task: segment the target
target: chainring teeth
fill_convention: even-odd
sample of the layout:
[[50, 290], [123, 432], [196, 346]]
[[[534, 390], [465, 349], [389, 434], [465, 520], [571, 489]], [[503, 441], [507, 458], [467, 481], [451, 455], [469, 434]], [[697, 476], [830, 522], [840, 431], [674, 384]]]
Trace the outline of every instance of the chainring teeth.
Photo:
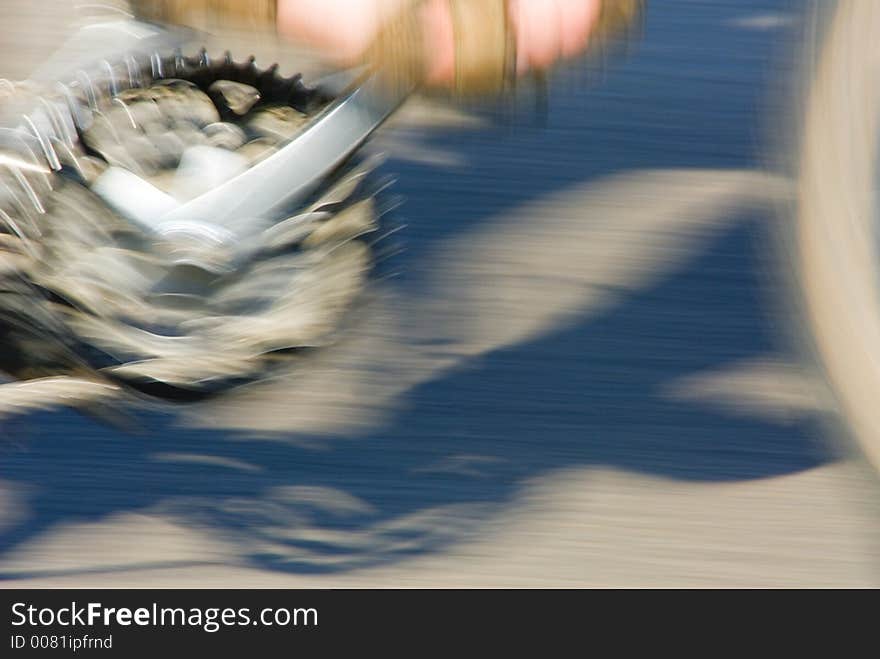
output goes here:
[[[94, 378], [108, 380], [144, 394], [170, 400], [198, 399], [259, 378], [278, 366], [277, 354], [333, 344], [345, 323], [346, 312], [360, 296], [377, 260], [376, 237], [385, 212], [376, 198], [382, 187], [371, 174], [377, 163], [353, 158], [329, 177], [304, 205], [289, 210], [288, 220], [253, 238], [258, 243], [251, 261], [211, 282], [211, 294], [170, 305], [143, 282], [163, 267], [153, 263], [143, 240], [88, 188], [89, 179], [108, 165], [106, 157], [89, 142], [89, 130], [104, 120], [109, 109], [137, 91], [164, 85], [172, 95], [176, 79], [193, 85], [213, 102], [222, 122], [242, 121], [208, 92], [220, 80], [253, 87], [260, 97], [243, 118], [273, 107], [290, 108], [307, 116], [305, 126], [335, 99], [321, 89], [307, 86], [300, 75], [281, 77], [277, 64], [261, 70], [252, 58], [237, 63], [228, 52], [212, 60], [204, 49], [192, 56], [175, 53], [102, 64], [95, 73], [80, 72], [74, 81], [47, 89], [20, 88], [37, 109], [14, 129], [3, 130], [0, 154], [9, 156], [0, 171], [0, 337], [17, 353], [12, 365], [0, 363], [0, 368], [18, 377], [49, 377], [91, 369]], [[42, 341], [60, 344], [65, 358], [47, 362], [31, 354]]]

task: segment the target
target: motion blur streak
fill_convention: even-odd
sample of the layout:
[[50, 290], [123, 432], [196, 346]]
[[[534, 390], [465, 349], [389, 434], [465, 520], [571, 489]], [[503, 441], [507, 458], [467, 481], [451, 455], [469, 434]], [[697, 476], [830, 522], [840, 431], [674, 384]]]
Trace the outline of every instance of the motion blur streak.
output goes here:
[[[785, 233], [788, 252], [821, 274], [822, 239], [797, 242], [797, 228], [831, 231], [847, 196], [826, 196], [868, 179], [841, 168], [830, 189], [819, 165], [851, 162], [834, 150], [822, 105], [813, 114], [812, 179], [765, 167], [766, 133], [799, 130], [806, 95], [792, 103], [777, 80], [816, 80], [801, 56], [810, 18], [803, 3], [792, 0], [666, 0], [649, 4], [643, 37], [628, 55], [589, 81], [577, 62], [551, 73], [547, 90], [523, 80], [514, 102], [494, 109], [414, 98], [366, 148], [388, 155], [380, 170], [393, 176], [403, 253], [391, 256], [358, 305], [343, 340], [328, 350], [305, 351], [270, 377], [215, 400], [115, 417], [113, 387], [67, 378], [3, 384], [0, 413], [30, 412], [0, 419], [0, 577], [6, 585], [313, 587], [374, 586], [880, 586], [880, 493], [877, 472], [841, 440], [840, 390], [783, 331], [824, 325], [831, 341], [862, 313], [851, 306], [814, 307], [810, 324], [786, 310], [798, 293], [776, 277], [781, 257], [772, 238]], [[9, 0], [0, 5], [3, 34], [0, 76], [25, 79], [78, 20], [70, 3]], [[317, 72], [326, 66], [297, 48], [263, 41], [260, 47], [294, 67]], [[819, 278], [816, 301], [841, 302], [854, 293]], [[247, 34], [215, 34], [212, 43], [241, 53]], [[876, 361], [853, 343], [844, 352], [864, 369]], [[83, 404], [102, 421], [44, 406]], [[841, 47], [838, 66], [859, 54]], [[844, 103], [829, 107], [851, 118]]]
[[[621, 174], [540, 199], [473, 227], [424, 256], [421, 267], [429, 274], [425, 292], [417, 297], [390, 301], [372, 311], [367, 330], [348, 346], [321, 357], [320, 365], [243, 391], [192, 415], [194, 424], [269, 431], [290, 431], [334, 434], [368, 430], [392, 410], [395, 397], [472, 357], [538, 338], [570, 322], [605, 312], [621, 299], [667, 275], [727, 227], [738, 211], [772, 208], [790, 194], [786, 181], [752, 171], [680, 170]], [[622, 200], [652, 199], [651, 205], [635, 205]]]

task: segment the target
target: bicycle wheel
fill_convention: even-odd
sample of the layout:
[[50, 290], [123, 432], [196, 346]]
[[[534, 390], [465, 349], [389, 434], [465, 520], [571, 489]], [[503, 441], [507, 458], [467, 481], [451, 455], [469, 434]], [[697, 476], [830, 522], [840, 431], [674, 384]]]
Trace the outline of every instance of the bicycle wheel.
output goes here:
[[874, 467], [880, 469], [880, 264], [880, 207], [878, 203], [878, 133], [880, 114], [880, 3], [870, 0], [842, 0], [829, 12], [830, 21], [811, 71], [802, 130], [794, 249], [806, 330], [850, 434]]

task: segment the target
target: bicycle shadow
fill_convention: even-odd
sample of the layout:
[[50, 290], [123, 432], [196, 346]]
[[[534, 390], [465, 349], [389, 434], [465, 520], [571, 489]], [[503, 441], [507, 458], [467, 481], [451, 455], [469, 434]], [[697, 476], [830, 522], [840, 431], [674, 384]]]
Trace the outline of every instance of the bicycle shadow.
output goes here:
[[[671, 381], [775, 350], [763, 318], [760, 293], [761, 250], [755, 239], [755, 223], [765, 221], [766, 210], [751, 208], [776, 187], [751, 172], [690, 172], [624, 174], [570, 193], [570, 198], [539, 203], [545, 212], [538, 239], [529, 241], [531, 206], [444, 244], [400, 293], [384, 298], [396, 313], [375, 313], [349, 346], [250, 392], [201, 407], [183, 428], [171, 417], [149, 413], [142, 418], [147, 431], [133, 437], [60, 411], [31, 419], [40, 434], [7, 450], [0, 475], [22, 485], [34, 514], [2, 535], [0, 553], [14, 557], [58, 524], [95, 522], [125, 511], [138, 511], [208, 533], [224, 546], [225, 560], [279, 571], [327, 572], [381, 563], [442, 547], [477, 533], [492, 513], [514, 501], [523, 483], [562, 468], [600, 465], [687, 480], [727, 481], [769, 477], [814, 467], [834, 457], [809, 437], [810, 414], [783, 425], [670, 399], [664, 392]], [[19, 560], [0, 572], [4, 578], [123, 568], [110, 565], [59, 569], [22, 566]], [[649, 198], [661, 189], [674, 201], [635, 209], [616, 203], [623, 191]], [[125, 568], [157, 564], [148, 557], [119, 557]], [[163, 566], [199, 560], [191, 557], [159, 561]], [[89, 538], [69, 550], [88, 555]], [[676, 187], [701, 190], [684, 199]], [[592, 199], [571, 213], [573, 199]], [[617, 222], [593, 222], [615, 211]], [[437, 258], [455, 267], [436, 269]]]

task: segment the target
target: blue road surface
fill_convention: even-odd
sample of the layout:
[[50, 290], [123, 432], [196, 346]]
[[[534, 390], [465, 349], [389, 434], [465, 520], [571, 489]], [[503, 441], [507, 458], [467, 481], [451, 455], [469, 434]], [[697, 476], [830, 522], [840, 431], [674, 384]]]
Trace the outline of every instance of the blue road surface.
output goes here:
[[[406, 390], [393, 414], [363, 436], [312, 436], [290, 428], [289, 442], [236, 432], [182, 427], [174, 412], [138, 413], [134, 433], [67, 409], [3, 421], [0, 448], [0, 478], [20, 489], [29, 506], [28, 515], [1, 531], [0, 557], [61, 523], [98, 521], [120, 511], [159, 510], [241, 541], [248, 564], [285, 573], [337, 572], [357, 566], [392, 563], [410, 555], [436, 551], [466, 534], [478, 533], [482, 519], [517, 499], [524, 482], [559, 469], [595, 465], [689, 482], [739, 482], [798, 473], [836, 459], [808, 415], [785, 424], [666, 397], [660, 393], [667, 382], [736, 362], [779, 352], [781, 337], [768, 304], [766, 211], [741, 211], [699, 252], [602, 313], [577, 316], [526, 342], [502, 346]], [[527, 88], [516, 107], [490, 112], [492, 124], [479, 130], [440, 127], [423, 135], [423, 147], [458, 155], [463, 165], [451, 167], [391, 157], [383, 167], [398, 178], [393, 191], [406, 200], [397, 212], [408, 226], [398, 235], [406, 250], [394, 258], [395, 290], [403, 300], [427, 294], [428, 259], [436, 246], [486, 221], [566, 189], [630, 170], [705, 169], [758, 170], [763, 164], [762, 136], [770, 111], [780, 106], [771, 87], [786, 45], [791, 45], [801, 17], [797, 3], [775, 0], [668, 0], [650, 3], [643, 36], [625, 60], [614, 60], [600, 77], [571, 66], [551, 76], [547, 109], [536, 108]], [[284, 539], [271, 531], [296, 522], [301, 516], [325, 531], [380, 531], [387, 542], [357, 548], [319, 539]], [[319, 501], [292, 509], [266, 499], [265, 493], [289, 487], [346, 493], [359, 503], [344, 515], [329, 513]], [[395, 526], [394, 522], [438, 507], [464, 511], [460, 522]], [[156, 460], [156, 454], [198, 454], [249, 464], [249, 469], [230, 469], [222, 463]], [[35, 563], [31, 572], [0, 575], [7, 578], [56, 574]], [[621, 204], [651, 203], [644, 199], [622, 199]]]

